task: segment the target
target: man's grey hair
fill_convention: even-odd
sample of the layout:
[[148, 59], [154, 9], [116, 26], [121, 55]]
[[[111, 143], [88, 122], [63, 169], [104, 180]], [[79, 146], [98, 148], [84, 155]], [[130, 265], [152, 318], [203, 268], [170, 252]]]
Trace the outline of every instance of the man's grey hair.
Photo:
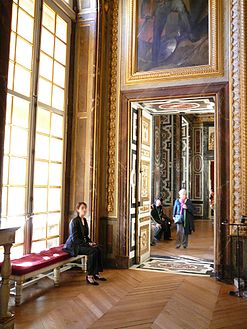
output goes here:
[[187, 197], [187, 191], [185, 189], [181, 189], [178, 193], [180, 195], [186, 195]]

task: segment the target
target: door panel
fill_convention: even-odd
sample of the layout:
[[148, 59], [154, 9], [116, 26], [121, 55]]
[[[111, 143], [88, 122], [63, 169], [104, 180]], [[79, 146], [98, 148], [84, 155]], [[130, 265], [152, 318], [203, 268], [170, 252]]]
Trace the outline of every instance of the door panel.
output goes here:
[[137, 239], [136, 244], [136, 259], [137, 263], [142, 262], [150, 257], [150, 217], [151, 195], [151, 152], [152, 130], [152, 119], [151, 115], [147, 112], [139, 108], [138, 113], [138, 127], [137, 160], [137, 194], [136, 223], [136, 235]]

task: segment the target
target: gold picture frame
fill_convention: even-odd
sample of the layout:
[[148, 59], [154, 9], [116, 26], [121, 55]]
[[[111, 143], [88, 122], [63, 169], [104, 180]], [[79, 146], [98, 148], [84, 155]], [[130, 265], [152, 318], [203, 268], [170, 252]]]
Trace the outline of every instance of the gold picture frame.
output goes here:
[[207, 78], [219, 76], [222, 76], [224, 71], [223, 66], [223, 50], [222, 7], [222, 0], [208, 0], [208, 40], [208, 63], [204, 65], [181, 67], [159, 68], [142, 71], [138, 71], [138, 60], [137, 56], [138, 52], [138, 48], [137, 31], [139, 34], [138, 25], [138, 19], [140, 11], [138, 8], [138, 4], [141, 0], [126, 0], [125, 23], [126, 25], [123, 31], [127, 31], [125, 38], [123, 50], [125, 48], [124, 57], [124, 62], [126, 63], [125, 78], [125, 85], [142, 84], [153, 82], [161, 82], [173, 80], [180, 80], [200, 78], [202, 77]]

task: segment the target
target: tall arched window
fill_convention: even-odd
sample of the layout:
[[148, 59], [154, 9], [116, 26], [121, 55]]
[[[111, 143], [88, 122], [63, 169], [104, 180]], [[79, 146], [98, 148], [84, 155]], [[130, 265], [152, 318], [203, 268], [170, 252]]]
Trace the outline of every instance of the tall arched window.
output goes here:
[[16, 235], [16, 243], [12, 251], [12, 257], [18, 257], [24, 253], [37, 251], [60, 244], [63, 203], [64, 172], [66, 139], [66, 111], [67, 107], [70, 39], [71, 31], [70, 0], [65, 1], [59, 0], [54, 1], [46, 0], [13, 0], [8, 83], [7, 108], [5, 135], [4, 162], [2, 201], [1, 226], [21, 226]]

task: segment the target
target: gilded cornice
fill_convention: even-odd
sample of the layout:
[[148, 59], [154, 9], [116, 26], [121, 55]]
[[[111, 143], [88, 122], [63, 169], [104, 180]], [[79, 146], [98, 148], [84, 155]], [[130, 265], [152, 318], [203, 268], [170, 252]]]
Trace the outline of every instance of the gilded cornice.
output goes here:
[[215, 120], [214, 115], [198, 115], [200, 116], [195, 116], [192, 120], [193, 124], [200, 123], [214, 123]]

